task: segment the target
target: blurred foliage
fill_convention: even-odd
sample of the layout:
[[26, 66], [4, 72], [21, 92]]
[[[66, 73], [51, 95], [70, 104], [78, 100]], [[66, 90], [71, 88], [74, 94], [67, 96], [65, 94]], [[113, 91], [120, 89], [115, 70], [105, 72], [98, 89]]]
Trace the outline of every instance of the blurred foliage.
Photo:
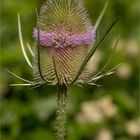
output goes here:
[[[138, 125], [139, 121], [139, 95], [138, 91], [139, 77], [138, 54], [139, 52], [138, 43], [140, 35], [139, 20], [139, 9], [140, 9], [138, 0], [113, 0], [115, 1], [110, 1], [108, 9], [100, 26], [97, 37], [101, 34], [106, 26], [116, 17], [120, 17], [120, 21], [108, 36], [99, 49], [95, 58], [93, 61], [93, 69], [95, 73], [102, 67], [111, 53], [114, 42], [119, 33], [120, 35], [120, 40], [116, 51], [107, 69], [112, 67], [119, 63], [122, 63], [116, 70], [115, 74], [99, 81], [98, 84], [103, 85], [99, 87], [93, 86], [86, 86], [83, 88], [74, 86], [69, 89], [68, 96], [67, 111], [68, 109], [67, 140], [137, 140], [140, 134]], [[9, 83], [20, 83], [21, 81], [13, 77], [6, 72], [6, 69], [10, 69], [13, 72], [27, 79], [32, 79], [32, 71], [27, 65], [24, 59], [19, 45], [20, 45], [18, 36], [17, 21], [17, 13], [21, 14], [23, 34], [25, 44], [28, 40], [33, 47], [32, 31], [36, 24], [36, 20], [34, 7], [40, 8], [41, 3], [45, 0], [3, 0], [1, 3], [1, 13], [2, 17], [1, 28], [1, 58], [0, 56], [1, 64], [0, 95], [1, 101], [0, 114], [1, 140], [54, 140], [54, 123], [56, 108], [57, 93], [55, 87], [45, 86], [35, 89], [31, 89], [23, 87], [10, 87]], [[101, 0], [85, 0], [85, 4], [88, 10], [93, 23], [94, 24], [98, 16], [104, 5], [105, 1]]]

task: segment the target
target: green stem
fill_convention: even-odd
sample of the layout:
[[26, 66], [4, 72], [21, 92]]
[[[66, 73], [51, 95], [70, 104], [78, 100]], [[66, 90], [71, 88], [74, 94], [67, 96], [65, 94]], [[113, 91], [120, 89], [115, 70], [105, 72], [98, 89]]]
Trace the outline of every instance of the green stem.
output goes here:
[[59, 86], [58, 93], [58, 97], [57, 104], [58, 106], [57, 111], [57, 115], [56, 122], [57, 120], [56, 124], [57, 122], [56, 132], [57, 130], [56, 135], [56, 139], [59, 140], [65, 140], [66, 130], [66, 102], [67, 88], [64, 84], [63, 86]]

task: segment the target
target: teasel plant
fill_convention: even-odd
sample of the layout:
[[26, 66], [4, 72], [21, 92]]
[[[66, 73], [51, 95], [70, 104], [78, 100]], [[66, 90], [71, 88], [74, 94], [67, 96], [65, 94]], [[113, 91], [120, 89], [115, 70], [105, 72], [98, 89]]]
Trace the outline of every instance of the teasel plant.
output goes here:
[[33, 72], [33, 81], [27, 80], [19, 76], [8, 70], [7, 71], [14, 76], [25, 83], [19, 84], [11, 84], [11, 86], [25, 86], [33, 88], [36, 88], [43, 85], [48, 85], [57, 87], [58, 91], [57, 92], [58, 97], [57, 100], [56, 133], [56, 140], [64, 140], [66, 137], [66, 104], [67, 92], [70, 86], [73, 85], [83, 86], [84, 85], [97, 85], [96, 82], [100, 79], [106, 76], [113, 74], [116, 66], [109, 70], [105, 72], [104, 71], [110, 62], [119, 39], [116, 39], [113, 52], [112, 53], [103, 67], [96, 74], [92, 74], [90, 68], [91, 64], [90, 62], [96, 51], [111, 30], [118, 21], [118, 18], [112, 21], [106, 28], [102, 35], [97, 39], [96, 38], [99, 26], [105, 13], [108, 6], [108, 2], [107, 1], [97, 20], [94, 26], [92, 24], [82, 1], [83, 0], [47, 0], [42, 6], [39, 13], [39, 15], [36, 9], [37, 22], [36, 26], [33, 30], [34, 45], [32, 48], [27, 42], [27, 47], [33, 58], [33, 62], [31, 62], [26, 52], [22, 35], [20, 17], [18, 13], [18, 22], [19, 38], [21, 46], [22, 51], [25, 59], [27, 63], [31, 68]]

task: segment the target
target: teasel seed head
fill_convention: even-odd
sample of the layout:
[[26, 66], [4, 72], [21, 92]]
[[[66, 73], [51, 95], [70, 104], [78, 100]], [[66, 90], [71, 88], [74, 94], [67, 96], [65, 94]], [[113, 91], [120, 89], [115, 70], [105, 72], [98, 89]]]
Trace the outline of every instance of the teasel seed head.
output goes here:
[[[63, 84], [68, 85], [73, 81], [76, 76], [85, 57], [93, 45], [95, 40], [95, 30], [92, 25], [86, 10], [82, 1], [80, 0], [47, 0], [41, 8], [37, 21], [38, 25], [33, 32], [33, 36], [35, 41], [34, 54], [34, 61], [33, 70], [34, 80], [38, 83], [42, 83], [47, 82], [47, 84], [56, 85], [56, 84], [63, 85]], [[88, 73], [88, 64], [79, 77], [77, 81], [80, 80], [85, 80], [89, 77]], [[37, 50], [39, 46], [39, 51]]]
[[98, 18], [93, 28], [89, 18], [86, 10], [81, 0], [47, 0], [42, 6], [39, 15], [36, 9], [37, 21], [37, 25], [35, 29], [34, 27], [33, 33], [34, 41], [34, 45], [33, 50], [31, 46], [27, 41], [26, 43], [28, 50], [33, 58], [33, 62], [31, 62], [27, 54], [24, 42], [22, 36], [21, 24], [20, 19], [20, 15], [18, 12], [18, 26], [20, 45], [25, 59], [27, 63], [33, 71], [33, 77], [34, 77], [33, 81], [28, 80], [19, 76], [8, 70], [7, 72], [24, 82], [19, 84], [9, 84], [12, 86], [28, 86], [34, 88], [38, 87], [44, 84], [53, 85], [57, 85], [66, 87], [69, 85], [76, 84], [80, 86], [86, 84], [99, 86], [96, 84], [97, 80], [98, 80], [113, 73], [115, 69], [118, 65], [109, 70], [104, 72], [106, 68], [111, 60], [112, 56], [114, 53], [118, 43], [119, 37], [116, 41], [113, 51], [105, 65], [98, 72], [94, 74], [91, 70], [91, 64], [90, 62], [96, 51], [101, 45], [103, 41], [114, 26], [118, 22], [119, 18], [117, 18], [110, 23], [105, 30], [97, 40], [95, 41], [96, 33], [108, 6], [108, 1], [107, 1]]

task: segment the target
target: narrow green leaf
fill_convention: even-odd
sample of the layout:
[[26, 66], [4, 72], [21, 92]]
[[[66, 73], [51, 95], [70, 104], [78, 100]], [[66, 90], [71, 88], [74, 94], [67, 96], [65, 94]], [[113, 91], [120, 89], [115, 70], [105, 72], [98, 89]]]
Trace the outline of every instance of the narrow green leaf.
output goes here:
[[[92, 77], [96, 77], [103, 72], [111, 61], [115, 52], [117, 46], [119, 41], [119, 37], [118, 37], [115, 43], [115, 45], [112, 51], [112, 52], [104, 66], [101, 68], [99, 72], [96, 73], [98, 74], [96, 74]], [[120, 35], [119, 34], [119, 36], [120, 36]]]
[[119, 64], [115, 66], [111, 69], [103, 74], [96, 77], [92, 77], [91, 80], [92, 81], [96, 81], [106, 76], [113, 74], [115, 69], [121, 64]]
[[104, 7], [102, 11], [101, 10], [101, 14], [100, 14], [94, 27], [95, 30], [97, 30], [99, 26], [104, 15], [107, 9], [109, 3], [108, 0], [106, 1], [108, 2], [106, 2]]
[[14, 87], [17, 86], [28, 86], [26, 87], [31, 86], [32, 86], [32, 84], [11, 84], [9, 85]]
[[25, 50], [24, 44], [23, 41], [21, 28], [20, 15], [18, 13], [18, 25], [19, 37], [22, 51], [25, 59], [28, 65], [29, 65], [32, 69], [33, 67], [29, 59]]
[[20, 77], [20, 76], [17, 75], [13, 73], [7, 69], [6, 70], [7, 72], [19, 79], [25, 82], [29, 83], [33, 83], [33, 82]]
[[32, 56], [34, 56], [33, 50], [32, 49], [29, 43], [27, 41], [27, 46], [29, 51]]
[[92, 79], [92, 81], [96, 81], [106, 76], [108, 76], [114, 73], [114, 71], [110, 72], [108, 72], [104, 74], [98, 76]]

